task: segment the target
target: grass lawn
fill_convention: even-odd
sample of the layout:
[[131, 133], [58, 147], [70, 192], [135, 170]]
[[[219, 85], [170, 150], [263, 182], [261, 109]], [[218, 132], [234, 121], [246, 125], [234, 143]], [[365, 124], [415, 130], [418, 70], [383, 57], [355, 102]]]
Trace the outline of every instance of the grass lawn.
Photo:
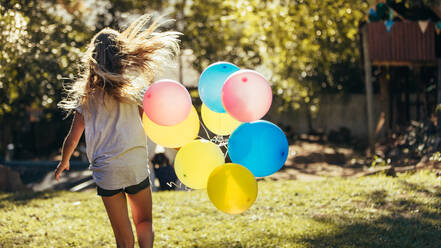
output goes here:
[[[301, 181], [260, 181], [257, 201], [249, 210], [240, 215], [228, 215], [219, 211], [210, 203], [205, 191], [153, 193], [154, 223], [156, 235], [155, 247], [363, 247], [441, 247], [441, 178], [430, 172], [424, 171], [413, 174], [400, 175], [396, 178], [377, 176], [354, 179], [331, 178], [324, 181], [305, 182]], [[0, 193], [0, 247], [114, 247], [113, 234], [100, 198], [92, 191], [77, 193], [59, 191], [55, 192], [10, 194]]]

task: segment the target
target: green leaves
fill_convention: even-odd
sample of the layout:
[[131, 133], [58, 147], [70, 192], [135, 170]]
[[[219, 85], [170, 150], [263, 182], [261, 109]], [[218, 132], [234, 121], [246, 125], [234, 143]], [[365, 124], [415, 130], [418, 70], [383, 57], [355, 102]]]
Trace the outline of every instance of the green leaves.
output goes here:
[[192, 66], [200, 72], [210, 64], [217, 61], [228, 61], [245, 68], [252, 68], [263, 72], [272, 84], [273, 90], [284, 102], [284, 108], [296, 108], [307, 103], [309, 109], [317, 109], [319, 92], [348, 92], [361, 91], [363, 85], [360, 78], [358, 36], [358, 22], [365, 17], [368, 7], [366, 1], [333, 0], [296, 0], [292, 1], [278, 0], [261, 1], [257, 0], [238, 1], [228, 0], [183, 0], [171, 1], [111, 0], [107, 4], [102, 0], [92, 4], [101, 8], [93, 24], [87, 23], [88, 9], [78, 1], [65, 1], [46, 0], [42, 1], [8, 1], [0, 7], [0, 64], [0, 120], [3, 124], [6, 120], [15, 128], [20, 128], [13, 122], [18, 122], [26, 113], [26, 107], [42, 108], [47, 112], [57, 112], [56, 103], [62, 98], [62, 84], [67, 80], [72, 80], [76, 76], [81, 52], [94, 33], [105, 26], [110, 26], [117, 29], [133, 15], [157, 11], [163, 13], [170, 13], [169, 17], [177, 19], [176, 28], [183, 28], [182, 49], [191, 49], [195, 58]]
[[[353, 90], [355, 85], [362, 89], [362, 84], [359, 72], [358, 23], [363, 17], [368, 8], [366, 1], [317, 1], [313, 0], [285, 1], [260, 1], [256, 0], [242, 1], [193, 1], [190, 11], [185, 14], [184, 48], [192, 48], [196, 56], [195, 68], [201, 71], [210, 63], [221, 60], [226, 60], [237, 64], [242, 67], [252, 67], [262, 66], [270, 72], [270, 80], [275, 88], [275, 92], [288, 102], [309, 102], [308, 98], [315, 97], [324, 90], [338, 91]], [[339, 68], [344, 67], [350, 76], [342, 75]]]
[[[62, 8], [53, 1], [9, 1], [7, 4], [0, 6], [0, 48], [0, 100], [0, 122], [3, 127], [3, 133], [21, 133], [28, 126], [30, 121], [48, 121], [54, 113], [61, 115], [56, 105], [62, 96], [62, 86], [66, 79], [72, 80], [77, 71], [80, 54], [80, 48], [85, 46], [91, 36], [91, 32], [79, 17], [60, 11], [55, 11], [54, 7]], [[10, 134], [0, 141], [0, 151], [6, 142], [14, 142]], [[22, 138], [15, 136], [14, 140]]]

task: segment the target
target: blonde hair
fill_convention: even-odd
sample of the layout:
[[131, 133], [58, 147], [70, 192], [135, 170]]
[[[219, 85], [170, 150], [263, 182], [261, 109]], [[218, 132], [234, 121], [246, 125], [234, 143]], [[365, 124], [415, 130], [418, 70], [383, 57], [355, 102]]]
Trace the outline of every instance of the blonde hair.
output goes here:
[[[88, 109], [88, 103], [93, 97], [94, 93], [101, 91], [105, 95], [110, 96], [119, 101], [141, 104], [144, 93], [147, 87], [153, 80], [156, 74], [165, 66], [169, 65], [173, 59], [179, 52], [178, 36], [182, 33], [172, 31], [160, 32], [155, 32], [160, 26], [172, 20], [166, 20], [159, 24], [160, 18], [152, 23], [147, 29], [142, 30], [145, 25], [151, 20], [151, 15], [143, 15], [131, 24], [125, 31], [121, 32], [108, 28], [103, 29], [93, 37], [83, 58], [82, 66], [84, 71], [78, 79], [64, 89], [68, 95], [57, 105], [61, 108], [67, 111], [68, 115], [75, 109], [81, 105], [83, 109]], [[133, 75], [142, 76], [141, 83], [135, 83]]]

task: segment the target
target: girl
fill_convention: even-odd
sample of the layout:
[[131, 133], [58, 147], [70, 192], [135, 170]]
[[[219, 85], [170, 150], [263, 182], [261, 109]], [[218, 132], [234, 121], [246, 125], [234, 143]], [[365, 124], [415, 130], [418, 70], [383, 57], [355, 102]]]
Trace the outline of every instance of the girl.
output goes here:
[[126, 196], [130, 205], [140, 247], [152, 247], [154, 236], [152, 222], [152, 202], [147, 162], [147, 151], [146, 138], [141, 122], [143, 94], [148, 85], [154, 78], [159, 69], [168, 64], [179, 51], [178, 38], [179, 33], [170, 31], [166, 32], [154, 32], [161, 25], [156, 21], [145, 30], [141, 30], [151, 18], [145, 15], [135, 21], [123, 33], [107, 28], [101, 31], [94, 36], [88, 47], [83, 64], [84, 68], [84, 75], [67, 89], [67, 97], [58, 105], [69, 113], [75, 110], [72, 126], [63, 144], [62, 153], [62, 159], [55, 171], [56, 181], [64, 170], [69, 170], [69, 160], [84, 130], [85, 134], [87, 153], [94, 179], [97, 185], [97, 194], [101, 196], [113, 229], [116, 241], [118, 247], [134, 247], [134, 239], [128, 214]]

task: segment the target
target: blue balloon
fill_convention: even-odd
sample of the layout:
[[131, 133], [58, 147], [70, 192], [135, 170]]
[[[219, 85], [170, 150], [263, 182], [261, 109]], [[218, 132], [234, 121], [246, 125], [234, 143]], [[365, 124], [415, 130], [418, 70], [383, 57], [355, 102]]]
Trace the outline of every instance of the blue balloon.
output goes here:
[[283, 131], [273, 123], [263, 120], [241, 124], [231, 135], [228, 142], [228, 152], [232, 162], [242, 165], [249, 169], [256, 177], [262, 177], [270, 175], [280, 170], [285, 163], [287, 159], [289, 147], [287, 139]]
[[217, 62], [207, 67], [202, 73], [200, 77], [198, 85], [199, 95], [204, 104], [211, 110], [215, 112], [222, 113], [226, 112], [222, 104], [221, 95], [223, 86], [228, 76], [235, 72], [239, 70], [240, 68], [233, 64], [226, 62]]

